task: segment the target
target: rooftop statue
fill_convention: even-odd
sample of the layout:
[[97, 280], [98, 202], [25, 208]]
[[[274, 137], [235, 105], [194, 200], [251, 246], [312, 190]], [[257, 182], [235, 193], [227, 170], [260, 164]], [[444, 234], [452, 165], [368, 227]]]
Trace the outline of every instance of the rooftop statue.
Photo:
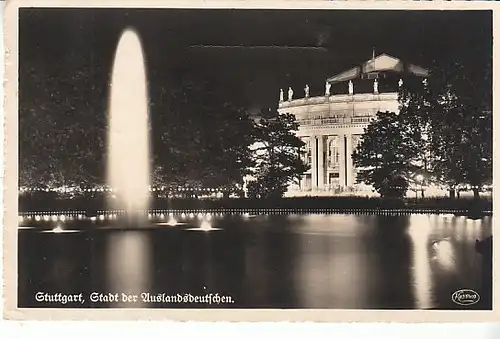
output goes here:
[[327, 81], [325, 84], [325, 96], [330, 96], [330, 94], [331, 84]]
[[348, 84], [349, 90], [349, 94], [352, 95], [354, 90], [353, 85], [352, 79], [351, 81], [350, 79]]
[[282, 102], [284, 101], [284, 94], [283, 89], [280, 89], [280, 96], [279, 101]]
[[291, 101], [293, 98], [293, 93], [294, 93], [292, 88], [290, 87], [289, 86], [288, 93], [288, 101]]
[[306, 85], [304, 89], [305, 93], [305, 97], [308, 98], [309, 96], [309, 87], [306, 83]]
[[373, 85], [374, 94], [378, 94], [379, 92], [378, 87], [378, 83], [377, 79], [375, 79]]

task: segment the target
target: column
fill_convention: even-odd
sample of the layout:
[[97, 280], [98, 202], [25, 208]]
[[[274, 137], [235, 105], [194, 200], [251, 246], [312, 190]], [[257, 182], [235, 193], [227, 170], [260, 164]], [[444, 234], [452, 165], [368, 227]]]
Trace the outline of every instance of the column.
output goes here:
[[318, 189], [323, 190], [325, 186], [325, 172], [324, 153], [324, 136], [322, 135], [317, 137], [317, 141], [318, 149], [317, 151], [318, 153], [317, 159], [318, 157], [318, 169], [317, 173], [318, 177]]
[[[361, 135], [354, 135], [353, 133], [351, 140], [352, 138], [352, 141], [351, 150], [352, 148], [351, 155], [359, 144], [360, 136]], [[353, 161], [351, 159], [352, 167], [352, 176], [353, 186], [356, 185], [357, 174], [357, 170], [355, 166]]]
[[316, 136], [311, 136], [310, 140], [311, 144], [311, 182], [312, 180], [311, 185], [312, 191], [315, 191], [317, 188], [317, 170], [318, 166], [317, 159], [317, 147]]
[[326, 177], [325, 182], [329, 190], [331, 189], [331, 184], [330, 179], [328, 173], [330, 157], [331, 152], [330, 147], [332, 145], [330, 145], [333, 138], [332, 136], [328, 136], [326, 142], [326, 151], [327, 157], [326, 155], [325, 171], [325, 175]]
[[[306, 176], [304, 173], [300, 179], [299, 185], [300, 191], [305, 191], [306, 189]], [[307, 152], [307, 148], [309, 143], [309, 140], [305, 138], [301, 138], [302, 141], [306, 143], [306, 153], [303, 154], [302, 157], [306, 162], [308, 158]]]
[[341, 134], [342, 135], [338, 135], [337, 146], [338, 146], [340, 155], [339, 160], [339, 184], [341, 187], [345, 187], [346, 173], [346, 168], [345, 164], [346, 160], [345, 153], [345, 135]]
[[352, 154], [352, 135], [347, 135], [346, 138], [346, 153], [347, 159], [346, 163], [347, 163], [346, 169], [347, 181], [347, 186], [349, 187], [353, 186], [354, 182]]

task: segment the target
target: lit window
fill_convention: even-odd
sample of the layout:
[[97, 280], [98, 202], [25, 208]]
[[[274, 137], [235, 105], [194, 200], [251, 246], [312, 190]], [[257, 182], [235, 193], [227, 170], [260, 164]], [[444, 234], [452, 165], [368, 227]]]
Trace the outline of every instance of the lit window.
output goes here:
[[329, 155], [328, 153], [329, 160], [329, 164], [330, 166], [337, 165], [340, 161], [340, 149], [336, 145], [337, 140], [335, 139], [334, 139], [330, 141], [329, 150]]
[[311, 162], [312, 155], [311, 154], [311, 144], [309, 140], [306, 139], [302, 141], [304, 141], [306, 145], [306, 150], [305, 155], [304, 153], [302, 157], [303, 161], [307, 164], [310, 164]]

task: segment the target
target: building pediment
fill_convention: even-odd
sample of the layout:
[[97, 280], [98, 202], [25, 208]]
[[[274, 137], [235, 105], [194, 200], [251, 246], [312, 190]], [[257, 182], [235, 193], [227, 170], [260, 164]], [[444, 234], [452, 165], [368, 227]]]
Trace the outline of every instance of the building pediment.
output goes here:
[[367, 61], [362, 65], [362, 69], [364, 73], [391, 71], [399, 72], [403, 71], [403, 64], [401, 60], [397, 58], [390, 56], [386, 54], [381, 54], [375, 58]]
[[384, 53], [366, 61], [362, 64], [349, 69], [327, 79], [328, 83], [335, 83], [344, 82], [358, 78], [370, 77], [371, 74], [375, 74], [388, 72], [397, 73], [409, 73], [414, 75], [423, 77], [428, 76], [428, 71], [422, 67], [409, 63], [405, 63], [400, 59]]

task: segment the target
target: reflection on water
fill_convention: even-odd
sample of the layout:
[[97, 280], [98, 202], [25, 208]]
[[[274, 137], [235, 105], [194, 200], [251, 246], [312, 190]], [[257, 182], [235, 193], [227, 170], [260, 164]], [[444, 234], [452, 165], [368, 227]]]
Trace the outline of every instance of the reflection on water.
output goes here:
[[[142, 292], [150, 290], [151, 267], [151, 257], [150, 252], [151, 248], [151, 244], [149, 236], [139, 231], [127, 231], [110, 234], [106, 248], [107, 253], [106, 268], [108, 279], [108, 290], [112, 293], [119, 293], [118, 303], [118, 307], [131, 306], [127, 298], [124, 299], [122, 293], [124, 293], [128, 296], [139, 296]], [[134, 307], [140, 307], [144, 306], [141, 299], [139, 298], [134, 303]]]
[[363, 306], [366, 301], [364, 291], [370, 287], [369, 281], [374, 278], [370, 271], [371, 261], [366, 250], [365, 241], [365, 232], [369, 230], [361, 223], [355, 223], [341, 215], [333, 215], [325, 216], [315, 215], [303, 218], [302, 222], [298, 224], [297, 231], [302, 231], [306, 236], [296, 238], [298, 242], [297, 251], [301, 254], [296, 258], [297, 266], [294, 273], [296, 282], [296, 291], [299, 303], [304, 307], [319, 308], [329, 308], [332, 304], [337, 308], [358, 308]]
[[412, 241], [413, 249], [412, 261], [413, 283], [416, 306], [419, 309], [428, 309], [432, 307], [431, 282], [430, 254], [429, 249], [429, 236], [432, 227], [431, 223], [430, 216], [420, 215], [412, 215], [408, 232]]
[[[52, 307], [35, 302], [33, 296], [38, 291], [54, 293], [106, 293], [183, 295], [187, 293], [202, 296], [209, 293], [231, 296], [233, 303], [215, 305], [178, 302], [170, 303], [120, 303], [87, 303], [82, 307], [206, 307], [261, 308], [414, 309], [442, 309], [459, 308], [450, 300], [453, 292], [464, 288], [476, 290], [487, 303], [473, 306], [477, 308], [490, 307], [487, 298], [491, 293], [491, 282], [487, 271], [491, 269], [491, 258], [484, 257], [475, 250], [475, 240], [491, 236], [491, 217], [473, 221], [466, 218], [447, 215], [311, 215], [227, 216], [213, 215], [209, 217], [191, 214], [169, 217], [167, 223], [154, 223], [140, 230], [121, 231], [118, 227], [101, 227], [94, 223], [92, 227], [82, 221], [66, 221], [63, 227], [64, 231], [81, 230], [75, 233], [40, 232], [38, 223], [24, 221], [19, 233], [19, 299], [21, 307]], [[45, 227], [50, 230], [55, 226], [50, 224]], [[188, 230], [206, 230], [192, 233]]]

